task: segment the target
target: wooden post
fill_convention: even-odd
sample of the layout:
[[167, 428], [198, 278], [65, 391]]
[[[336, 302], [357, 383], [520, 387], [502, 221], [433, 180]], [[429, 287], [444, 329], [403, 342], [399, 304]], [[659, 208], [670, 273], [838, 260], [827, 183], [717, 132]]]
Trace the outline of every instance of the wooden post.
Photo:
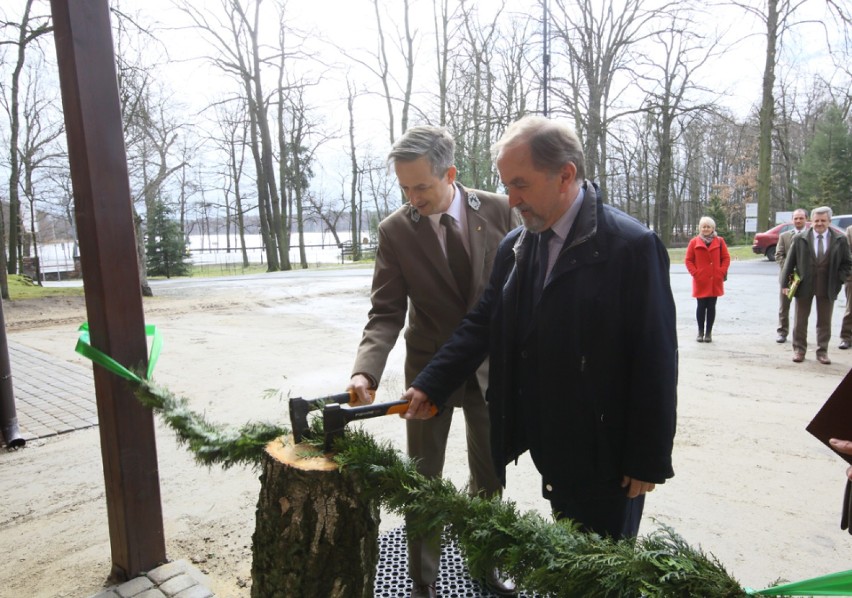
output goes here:
[[346, 472], [341, 472], [333, 461], [323, 456], [304, 457], [307, 448], [292, 444], [292, 437], [288, 436], [269, 443], [263, 457], [260, 493], [256, 513], [256, 525], [253, 537], [252, 598], [290, 598], [298, 596], [321, 596], [325, 598], [371, 598], [374, 594], [374, 585], [379, 553], [378, 535], [379, 521], [379, 502], [365, 499], [358, 479]]
[[[108, 0], [51, 0], [52, 14], [67, 138], [87, 311], [92, 345], [128, 367], [145, 366], [147, 350], [127, 166], [110, 24]], [[112, 577], [117, 580], [128, 579], [157, 566], [166, 560], [153, 416], [150, 410], [141, 406], [124, 380], [95, 365], [94, 374], [112, 556]]]

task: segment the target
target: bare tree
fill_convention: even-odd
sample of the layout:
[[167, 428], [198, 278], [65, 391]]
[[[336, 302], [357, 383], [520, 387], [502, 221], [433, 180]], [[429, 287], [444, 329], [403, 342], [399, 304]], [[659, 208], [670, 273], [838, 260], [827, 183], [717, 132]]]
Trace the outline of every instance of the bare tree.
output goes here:
[[[15, 32], [16, 40], [0, 40], [0, 44], [15, 46], [16, 56], [10, 82], [8, 106], [10, 121], [9, 160], [10, 167], [9, 184], [9, 219], [8, 242], [8, 260], [4, 251], [0, 251], [0, 293], [4, 299], [9, 299], [7, 273], [14, 274], [18, 271], [18, 254], [20, 241], [21, 219], [19, 190], [20, 182], [19, 144], [20, 124], [20, 78], [26, 62], [27, 51], [29, 47], [38, 43], [39, 39], [53, 30], [49, 15], [32, 15], [33, 0], [25, 0], [20, 21], [2, 21], [2, 27]], [[6, 232], [2, 218], [0, 218], [0, 240], [4, 237]]]
[[346, 204], [342, 197], [337, 201], [329, 201], [322, 192], [315, 193], [309, 191], [304, 196], [306, 203], [304, 211], [306, 218], [315, 218], [324, 224], [326, 228], [332, 235], [338, 248], [342, 244], [337, 229], [338, 224], [341, 218], [346, 212]]
[[451, 28], [450, 23], [454, 20], [455, 12], [451, 13], [449, 9], [449, 0], [433, 0], [433, 17], [435, 29], [435, 44], [436, 70], [438, 93], [438, 126], [445, 126], [447, 122], [447, 98], [449, 74], [449, 66], [450, 54], [454, 46], [453, 41], [456, 37], [454, 34], [457, 28]]
[[611, 0], [556, 0], [557, 8], [554, 12], [556, 38], [569, 63], [569, 71], [558, 76], [554, 73], [554, 93], [563, 103], [568, 113], [574, 116], [577, 131], [584, 143], [587, 178], [599, 180], [605, 201], [608, 195], [606, 165], [607, 131], [611, 123], [618, 115], [610, 116], [611, 103], [618, 91], [612, 88], [619, 74], [630, 74], [634, 47], [660, 30], [657, 17], [668, 13], [673, 3], [656, 4], [650, 9], [648, 0], [626, 0], [622, 3]]
[[[214, 140], [220, 151], [227, 156], [227, 165], [224, 171], [220, 173], [224, 180], [224, 194], [226, 205], [230, 205], [229, 196], [233, 194], [233, 213], [235, 234], [238, 235], [243, 267], [249, 267], [249, 262], [245, 237], [245, 223], [244, 216], [250, 207], [244, 205], [244, 196], [241, 184], [243, 175], [245, 159], [245, 151], [248, 144], [248, 122], [246, 112], [246, 105], [244, 101], [218, 104], [216, 112], [220, 131], [218, 136]], [[226, 225], [226, 234], [230, 239], [230, 220]], [[230, 240], [227, 245], [230, 249]]]
[[397, 202], [391, 203], [391, 197], [399, 199], [397, 183], [389, 174], [388, 165], [384, 158], [374, 155], [368, 155], [361, 159], [359, 170], [367, 194], [373, 201], [374, 213], [370, 219], [370, 235], [373, 240], [377, 240], [377, 226], [380, 221], [401, 205]]
[[397, 37], [395, 41], [396, 47], [405, 64], [404, 85], [399, 85], [392, 73], [392, 67], [388, 57], [387, 38], [379, 0], [372, 0], [377, 28], [377, 48], [373, 57], [376, 63], [355, 57], [351, 59], [364, 66], [380, 79], [388, 116], [388, 128], [390, 145], [394, 143], [396, 137], [395, 130], [395, 116], [394, 105], [395, 101], [401, 102], [401, 122], [400, 131], [405, 132], [408, 127], [408, 121], [411, 105], [416, 57], [414, 43], [417, 32], [411, 32], [410, 15], [410, 0], [404, 0], [400, 3], [395, 1], [392, 5], [397, 6], [401, 5], [403, 9], [403, 34], [396, 30]]
[[[30, 76], [26, 87], [23, 111], [24, 138], [19, 150], [21, 164], [23, 171], [22, 191], [29, 204], [29, 212], [30, 228], [34, 255], [38, 258], [37, 196], [36, 189], [38, 171], [50, 168], [60, 168], [59, 161], [67, 162], [67, 155], [61, 137], [64, 132], [64, 126], [58, 114], [51, 114], [50, 106], [57, 99], [44, 96], [41, 91], [40, 81], [37, 76]], [[41, 286], [41, 273], [39, 260], [35, 259], [36, 282]], [[37, 64], [33, 68], [39, 68], [43, 65]]]
[[658, 172], [655, 196], [655, 227], [664, 244], [670, 244], [673, 227], [670, 199], [673, 181], [673, 155], [676, 138], [675, 125], [676, 120], [687, 113], [708, 110], [709, 106], [702, 103], [690, 102], [689, 93], [706, 92], [695, 80], [695, 76], [713, 55], [715, 47], [713, 40], [707, 46], [703, 37], [693, 32], [696, 28], [694, 23], [675, 14], [671, 18], [669, 27], [654, 33], [652, 48], [658, 48], [659, 52], [652, 51], [649, 55], [654, 57], [653, 61], [649, 60], [644, 65], [647, 70], [640, 80], [640, 85], [646, 85], [651, 82], [653, 86], [647, 89], [646, 108], [655, 117], [658, 154]]
[[355, 117], [354, 113], [355, 93], [351, 84], [347, 81], [348, 98], [347, 102], [347, 106], [349, 117], [349, 151], [351, 170], [350, 193], [349, 199], [350, 205], [350, 213], [351, 241], [353, 253], [353, 260], [361, 260], [360, 228], [360, 211], [358, 203], [356, 201], [356, 194], [360, 176], [360, 171], [357, 159], [355, 135]]
[[763, 230], [771, 225], [770, 212], [772, 168], [772, 136], [775, 113], [775, 103], [774, 90], [776, 75], [777, 56], [784, 32], [795, 24], [792, 20], [796, 10], [809, 0], [766, 0], [766, 11], [743, 3], [734, 3], [747, 13], [759, 18], [765, 24], [767, 40], [762, 85], [762, 96], [759, 115], [760, 121], [757, 198], [758, 202], [758, 229]]
[[215, 66], [239, 81], [242, 95], [248, 106], [250, 148], [255, 165], [257, 195], [261, 234], [266, 253], [268, 271], [278, 271], [280, 267], [278, 248], [278, 238], [274, 231], [272, 201], [279, 201], [272, 162], [272, 146], [266, 101], [259, 70], [261, 62], [258, 34], [261, 0], [254, 0], [254, 15], [250, 19], [240, 0], [219, 0], [218, 15], [207, 6], [203, 8], [185, 0], [180, 3], [180, 9], [189, 16], [194, 25], [217, 51], [219, 55], [208, 58]]
[[313, 169], [317, 149], [330, 138], [319, 133], [319, 122], [311, 118], [310, 109], [305, 100], [306, 85], [292, 85], [287, 96], [287, 111], [289, 119], [287, 130], [286, 154], [282, 152], [287, 157], [286, 172], [286, 185], [295, 217], [294, 222], [296, 226], [299, 242], [300, 264], [303, 269], [308, 267], [305, 249], [304, 229], [306, 220], [303, 200], [314, 174]]

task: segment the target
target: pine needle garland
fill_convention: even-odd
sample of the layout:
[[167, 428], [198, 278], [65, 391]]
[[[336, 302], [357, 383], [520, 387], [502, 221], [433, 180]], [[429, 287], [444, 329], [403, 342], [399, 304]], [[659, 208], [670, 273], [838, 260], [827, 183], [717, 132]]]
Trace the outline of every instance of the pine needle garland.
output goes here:
[[249, 423], [238, 429], [228, 429], [209, 422], [202, 416], [190, 410], [187, 399], [177, 397], [165, 389], [148, 382], [144, 382], [135, 386], [134, 393], [140, 402], [160, 415], [169, 426], [176, 432], [178, 442], [187, 446], [198, 463], [210, 466], [217, 464], [227, 469], [234, 465], [242, 464], [255, 466], [259, 463], [264, 447], [274, 439], [290, 433], [290, 429], [263, 423]]
[[[391, 512], [406, 516], [409, 534], [418, 535], [445, 528], [463, 550], [472, 576], [480, 579], [492, 565], [514, 578], [525, 592], [555, 597], [683, 597], [734, 598], [748, 595], [713, 556], [691, 547], [670, 528], [664, 526], [647, 536], [631, 540], [615, 541], [579, 531], [569, 519], [553, 522], [533, 513], [519, 513], [513, 502], [467, 496], [443, 478], [427, 479], [417, 472], [414, 462], [401, 454], [389, 443], [378, 443], [364, 431], [355, 428], [335, 441], [336, 461], [341, 468], [364, 478], [370, 499], [378, 500]], [[288, 428], [262, 423], [250, 423], [234, 431], [219, 427], [189, 409], [187, 400], [145, 381], [134, 388], [137, 399], [160, 415], [201, 464], [226, 468], [239, 464], [258, 466], [266, 444], [290, 432]], [[321, 450], [322, 429], [313, 427], [317, 450]]]

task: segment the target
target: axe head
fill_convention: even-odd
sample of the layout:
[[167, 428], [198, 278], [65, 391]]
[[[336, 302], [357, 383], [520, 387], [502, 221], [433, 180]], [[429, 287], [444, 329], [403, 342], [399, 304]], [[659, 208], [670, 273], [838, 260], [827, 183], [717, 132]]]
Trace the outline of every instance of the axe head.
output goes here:
[[326, 404], [323, 409], [324, 451], [331, 451], [335, 440], [343, 435], [344, 429], [346, 424], [349, 420], [346, 413], [342, 408], [340, 404]]
[[[321, 409], [325, 406], [331, 404], [337, 405], [350, 403], [354, 403], [357, 399], [354, 389], [346, 392], [312, 399], [304, 399], [300, 397], [289, 398], [289, 409], [291, 425], [295, 443], [298, 444], [305, 438], [311, 437], [310, 428], [308, 420], [308, 414], [312, 411]], [[370, 390], [370, 394], [374, 396], [375, 391]]]
[[311, 402], [300, 397], [293, 397], [288, 400], [291, 425], [295, 444], [300, 443], [305, 436], [309, 429], [307, 418], [308, 414], [312, 409]]

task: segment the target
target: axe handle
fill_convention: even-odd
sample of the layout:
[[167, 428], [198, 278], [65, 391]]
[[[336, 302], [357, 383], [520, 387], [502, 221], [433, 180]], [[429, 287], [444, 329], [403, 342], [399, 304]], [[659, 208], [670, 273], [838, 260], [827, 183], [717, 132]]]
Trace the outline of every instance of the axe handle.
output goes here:
[[[348, 404], [353, 405], [357, 401], [359, 397], [358, 397], [354, 388], [349, 388], [347, 392], [349, 399]], [[375, 399], [376, 391], [375, 389], [369, 389], [368, 392], [372, 401], [376, 400]], [[343, 404], [342, 400], [337, 402]]]
[[[312, 409], [319, 409], [325, 404], [333, 403], [354, 405], [354, 404], [358, 399], [355, 389], [349, 389], [345, 392], [306, 400], [312, 407]], [[372, 389], [368, 391], [372, 399], [374, 400], [376, 391]]]
[[[406, 413], [410, 402], [404, 400], [400, 400], [391, 402], [374, 404], [363, 406], [354, 407], [344, 410], [348, 421], [352, 421], [360, 419], [364, 419], [392, 414]], [[437, 414], [437, 408], [430, 404], [430, 411], [432, 415]]]
[[[400, 400], [391, 404], [387, 411], [387, 414], [396, 414], [405, 413], [409, 406], [409, 402], [404, 400]], [[434, 404], [430, 403], [430, 414], [434, 417], [438, 412], [437, 408]]]

